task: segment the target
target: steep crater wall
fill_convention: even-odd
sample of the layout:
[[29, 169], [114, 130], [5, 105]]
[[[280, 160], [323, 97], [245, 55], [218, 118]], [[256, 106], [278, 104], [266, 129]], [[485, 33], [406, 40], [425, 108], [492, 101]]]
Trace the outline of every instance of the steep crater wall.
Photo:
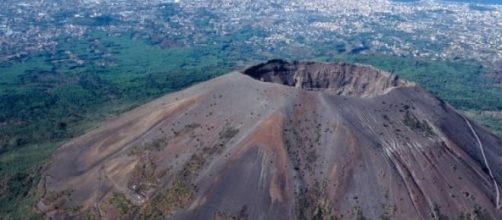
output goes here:
[[257, 80], [281, 84], [288, 86], [309, 90], [326, 92], [331, 94], [340, 95], [364, 97], [380, 95], [395, 87], [410, 85], [411, 83], [401, 79], [397, 76], [368, 66], [343, 63], [302, 62], [296, 61], [291, 63], [283, 60], [271, 60], [269, 61], [249, 68], [243, 71], [244, 74], [248, 75]]

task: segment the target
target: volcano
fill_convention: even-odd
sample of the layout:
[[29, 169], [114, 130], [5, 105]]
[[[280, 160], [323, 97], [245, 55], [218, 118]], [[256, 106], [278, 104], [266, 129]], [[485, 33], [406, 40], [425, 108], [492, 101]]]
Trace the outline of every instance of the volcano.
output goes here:
[[101, 127], [73, 140], [60, 148], [47, 166], [40, 188], [44, 195], [35, 207], [48, 218], [61, 219], [75, 218], [102, 219], [391, 219], [501, 219], [500, 185], [502, 181], [502, 140], [462, 115], [450, 106], [414, 83], [369, 66], [350, 64], [272, 60], [244, 70], [233, 72], [175, 93], [169, 94], [104, 123]]

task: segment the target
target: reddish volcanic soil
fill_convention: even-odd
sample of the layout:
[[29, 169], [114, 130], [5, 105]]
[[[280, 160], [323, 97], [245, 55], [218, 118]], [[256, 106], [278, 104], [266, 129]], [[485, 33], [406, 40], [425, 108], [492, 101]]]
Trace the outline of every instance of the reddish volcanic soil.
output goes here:
[[443, 102], [413, 83], [402, 80], [388, 73], [365, 66], [335, 63], [293, 62], [274, 60], [250, 68], [242, 72], [234, 72], [166, 96], [126, 113], [95, 130], [70, 142], [57, 151], [47, 169], [40, 188], [45, 194], [36, 207], [47, 216], [57, 219], [77, 218], [106, 219], [386, 219], [502, 219], [499, 190], [502, 183], [502, 140], [470, 121]]

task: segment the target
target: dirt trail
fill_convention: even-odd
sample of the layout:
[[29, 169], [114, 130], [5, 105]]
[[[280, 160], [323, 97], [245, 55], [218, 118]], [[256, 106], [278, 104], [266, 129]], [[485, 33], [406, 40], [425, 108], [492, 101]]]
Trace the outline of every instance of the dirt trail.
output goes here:
[[501, 208], [500, 199], [500, 193], [497, 181], [496, 180], [493, 175], [491, 167], [489, 165], [487, 158], [485, 154], [484, 147], [477, 133], [472, 126], [469, 120], [464, 116], [462, 116], [466, 123], [470, 129], [472, 133], [476, 139], [478, 143], [478, 145], [481, 151], [485, 165], [487, 168], [490, 176], [493, 182], [495, 188], [496, 194], [496, 205], [497, 209], [500, 209]]

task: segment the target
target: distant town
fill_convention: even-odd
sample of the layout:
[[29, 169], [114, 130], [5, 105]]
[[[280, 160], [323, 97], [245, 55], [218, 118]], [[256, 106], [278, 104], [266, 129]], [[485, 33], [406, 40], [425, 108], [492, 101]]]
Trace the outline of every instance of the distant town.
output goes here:
[[285, 53], [341, 53], [384, 54], [402, 56], [424, 57], [432, 59], [474, 59], [484, 62], [495, 62], [502, 59], [502, 5], [485, 5], [436, 1], [416, 1], [412, 2], [379, 0], [314, 0], [310, 1], [290, 0], [218, 0], [214, 1], [154, 0], [149, 1], [131, 0], [43, 0], [34, 1], [3, 0], [0, 4], [0, 63], [10, 62], [38, 52], [56, 53], [61, 42], [84, 37], [90, 33], [101, 32], [114, 35], [127, 34], [134, 38], [141, 38], [164, 47], [179, 47], [216, 44], [216, 41], [232, 48], [244, 46], [267, 52], [281, 51]]

